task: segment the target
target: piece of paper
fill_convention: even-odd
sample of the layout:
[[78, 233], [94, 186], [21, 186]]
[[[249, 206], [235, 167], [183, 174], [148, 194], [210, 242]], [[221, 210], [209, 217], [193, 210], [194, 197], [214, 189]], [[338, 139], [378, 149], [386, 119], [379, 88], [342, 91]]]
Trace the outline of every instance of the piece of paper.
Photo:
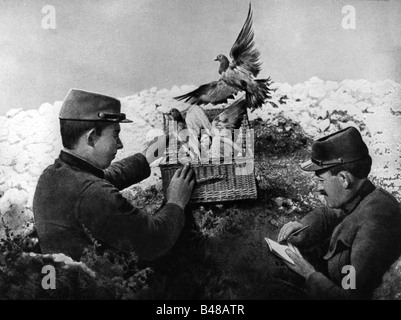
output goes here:
[[285, 251], [288, 249], [293, 250], [291, 251], [295, 252], [292, 248], [286, 245], [284, 245], [280, 244], [275, 241], [268, 238], [264, 238], [268, 245], [271, 252], [275, 254], [284, 260], [285, 260], [291, 264], [295, 265], [294, 261], [291, 259]]

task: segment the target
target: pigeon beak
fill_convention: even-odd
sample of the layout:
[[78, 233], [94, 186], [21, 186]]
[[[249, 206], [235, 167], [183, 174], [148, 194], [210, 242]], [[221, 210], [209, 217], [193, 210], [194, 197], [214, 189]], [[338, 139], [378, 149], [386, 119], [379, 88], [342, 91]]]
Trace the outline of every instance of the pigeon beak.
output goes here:
[[215, 59], [213, 60], [215, 61], [219, 61], [219, 59], [217, 58]]

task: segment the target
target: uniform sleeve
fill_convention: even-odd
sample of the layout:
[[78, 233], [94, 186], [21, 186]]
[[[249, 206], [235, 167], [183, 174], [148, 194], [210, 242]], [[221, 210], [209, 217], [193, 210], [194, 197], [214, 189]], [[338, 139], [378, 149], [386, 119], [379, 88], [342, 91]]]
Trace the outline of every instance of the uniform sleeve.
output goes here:
[[142, 259], [148, 260], [152, 260], [166, 253], [175, 243], [183, 227], [185, 218], [183, 210], [177, 205], [169, 203], [164, 206], [160, 211], [152, 215], [132, 206], [121, 194], [114, 186], [103, 180], [99, 180], [91, 184], [84, 192], [78, 204], [79, 219], [92, 234], [97, 239], [111, 247], [127, 252], [133, 249]]
[[[313, 297], [317, 299], [364, 299], [369, 298], [374, 289], [380, 285], [383, 276], [400, 254], [400, 238], [395, 235], [400, 234], [392, 226], [370, 220], [366, 222], [358, 232], [352, 245], [350, 258], [351, 264], [355, 271], [355, 288], [344, 289], [341, 284], [337, 285], [321, 273], [317, 272], [309, 276], [306, 282], [307, 291]], [[351, 272], [344, 270], [344, 278]], [[338, 266], [342, 271], [343, 266]]]
[[303, 218], [301, 220], [301, 224], [310, 226], [305, 230], [305, 237], [301, 244], [300, 242], [300, 247], [308, 247], [317, 244], [331, 236], [332, 233], [335, 228], [345, 217], [344, 213], [340, 210], [335, 209], [331, 209], [326, 206], [326, 207], [317, 208], [312, 211]]
[[150, 168], [145, 156], [140, 153], [134, 155], [115, 162], [110, 165], [110, 167], [105, 170], [104, 169], [105, 179], [115, 186], [119, 191], [141, 181], [145, 179], [150, 176]]
[[350, 299], [352, 290], [345, 290], [337, 285], [327, 277], [323, 274], [319, 272], [313, 272], [306, 280], [306, 290], [308, 294], [312, 299], [321, 300], [343, 300]]

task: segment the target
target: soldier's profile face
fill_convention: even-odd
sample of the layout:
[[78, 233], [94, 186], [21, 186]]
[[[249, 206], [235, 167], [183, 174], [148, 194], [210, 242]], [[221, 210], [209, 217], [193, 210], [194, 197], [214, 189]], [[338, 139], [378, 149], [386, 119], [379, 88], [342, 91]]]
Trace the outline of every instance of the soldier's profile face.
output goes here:
[[102, 132], [101, 136], [95, 141], [93, 149], [94, 163], [97, 167], [101, 169], [105, 169], [110, 166], [111, 162], [115, 157], [117, 153], [118, 149], [122, 149], [123, 145], [121, 141], [119, 136], [120, 130], [120, 124], [114, 122], [113, 124], [105, 128]]
[[318, 179], [318, 192], [325, 197], [326, 202], [328, 207], [333, 208], [340, 208], [344, 203], [344, 189], [342, 184], [340, 180], [337, 175], [333, 175], [328, 171], [316, 175]]

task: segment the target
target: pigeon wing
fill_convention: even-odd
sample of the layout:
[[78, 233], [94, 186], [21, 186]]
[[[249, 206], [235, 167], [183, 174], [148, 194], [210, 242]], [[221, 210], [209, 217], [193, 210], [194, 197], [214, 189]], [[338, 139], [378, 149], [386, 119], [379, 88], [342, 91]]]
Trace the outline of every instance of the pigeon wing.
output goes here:
[[211, 133], [211, 124], [205, 112], [202, 107], [195, 105], [191, 106], [190, 106], [186, 115], [186, 120], [187, 126], [189, 130], [193, 130], [196, 134], [198, 137], [201, 133], [201, 129], [205, 129], [207, 134], [210, 135]]
[[238, 91], [237, 89], [228, 85], [224, 80], [220, 79], [219, 81], [214, 81], [210, 83], [202, 85], [196, 89], [186, 94], [179, 96], [173, 98], [179, 100], [183, 100], [188, 103], [198, 105], [207, 104], [211, 103], [211, 104], [215, 105], [227, 102], [228, 99], [232, 99]]
[[251, 5], [249, 5], [249, 9], [247, 18], [230, 52], [230, 56], [233, 61], [231, 67], [234, 69], [238, 67], [241, 67], [245, 69], [249, 72], [255, 77], [260, 73], [261, 69], [261, 62], [259, 62], [260, 53], [254, 46], [254, 34], [252, 28], [252, 14]]
[[243, 120], [244, 115], [247, 114], [247, 110], [248, 104], [245, 98], [243, 97], [224, 109], [225, 110], [215, 117], [212, 122], [213, 126], [222, 129], [220, 128], [232, 129], [236, 129], [240, 127]]

